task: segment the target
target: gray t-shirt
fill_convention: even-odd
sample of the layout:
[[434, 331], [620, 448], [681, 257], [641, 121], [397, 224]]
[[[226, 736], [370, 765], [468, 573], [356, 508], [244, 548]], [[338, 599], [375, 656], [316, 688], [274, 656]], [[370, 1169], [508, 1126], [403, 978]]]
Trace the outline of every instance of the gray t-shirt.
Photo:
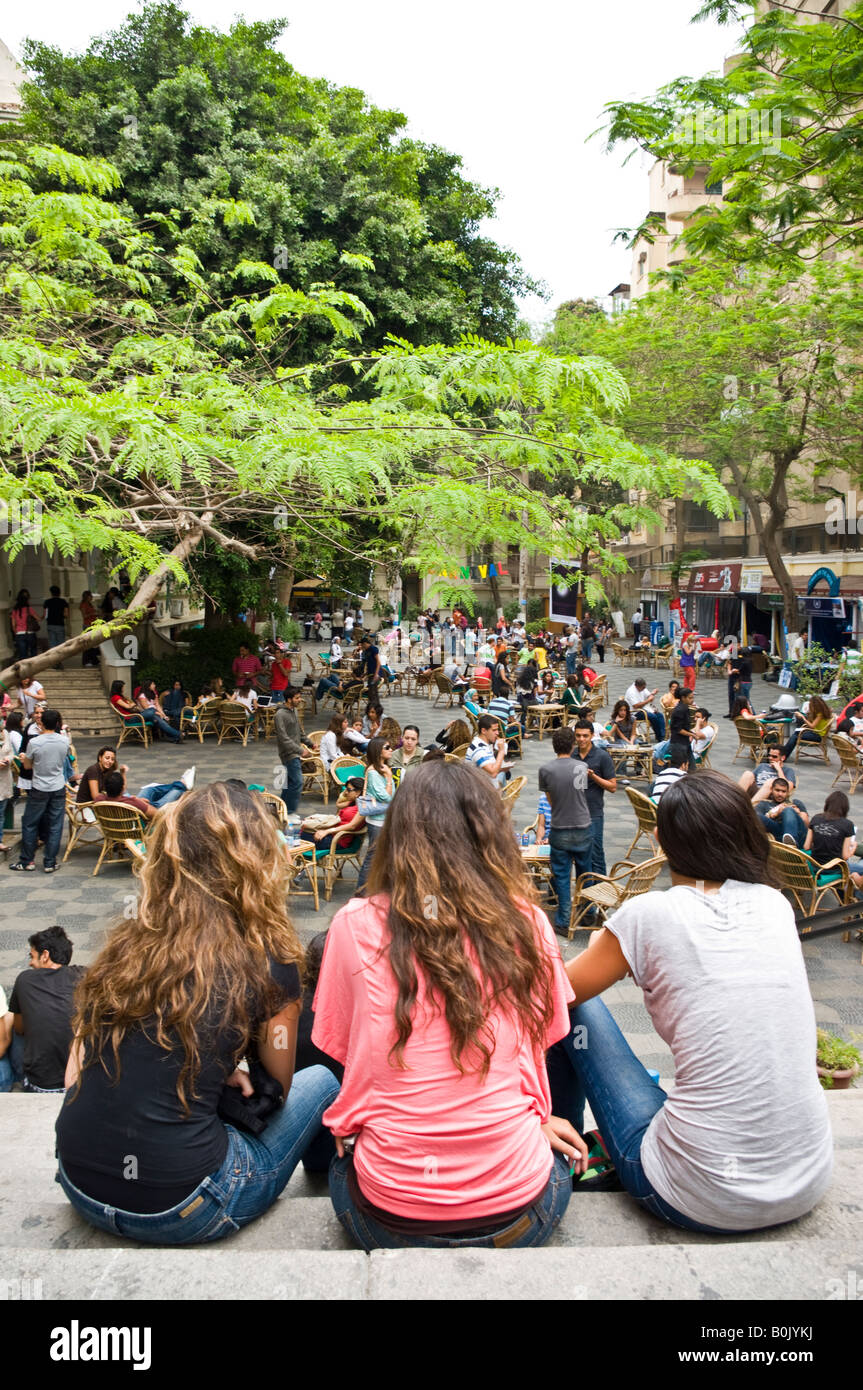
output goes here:
[[585, 827], [591, 825], [591, 817], [586, 795], [588, 784], [587, 763], [570, 757], [561, 757], [542, 766], [539, 770], [538, 784], [541, 791], [545, 792], [551, 805], [554, 831]]
[[62, 735], [53, 732], [39, 735], [29, 741], [25, 755], [33, 763], [32, 782], [32, 790], [47, 792], [62, 790], [65, 786], [64, 763], [70, 747], [69, 739]]
[[640, 1149], [644, 1172], [658, 1193], [674, 1208], [697, 1222], [729, 1231], [756, 1229], [789, 1221], [808, 1212], [828, 1188], [832, 1173], [832, 1139], [826, 1103], [815, 1069], [816, 1021], [791, 905], [773, 888], [727, 880], [715, 894], [684, 885], [634, 898], [609, 919], [655, 1027], [672, 1052], [676, 1076], [670, 1096], [647, 1129]]

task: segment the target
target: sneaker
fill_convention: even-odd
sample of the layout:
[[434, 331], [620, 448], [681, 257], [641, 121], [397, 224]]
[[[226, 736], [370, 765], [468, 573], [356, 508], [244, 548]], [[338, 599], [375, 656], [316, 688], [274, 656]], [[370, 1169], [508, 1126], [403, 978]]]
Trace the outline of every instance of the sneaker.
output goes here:
[[630, 785], [630, 778], [623, 776], [618, 776], [617, 781], [618, 785], [625, 786]]
[[53, 865], [45, 865], [43, 870], [45, 874], [53, 874], [56, 870], [56, 865], [52, 864]]
[[10, 871], [16, 871], [35, 872], [35, 863], [25, 863], [20, 861], [9, 865]]
[[182, 775], [180, 779], [186, 787], [187, 789], [191, 790], [194, 786], [196, 771], [196, 766], [192, 764]]
[[782, 843], [790, 846], [796, 848], [798, 847], [795, 838], [789, 832], [782, 835]]

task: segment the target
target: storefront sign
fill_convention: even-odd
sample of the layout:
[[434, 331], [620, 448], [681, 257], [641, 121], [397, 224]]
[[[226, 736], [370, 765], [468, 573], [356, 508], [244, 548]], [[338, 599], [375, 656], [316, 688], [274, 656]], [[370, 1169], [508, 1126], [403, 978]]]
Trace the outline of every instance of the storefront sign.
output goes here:
[[740, 575], [739, 592], [744, 593], [760, 593], [762, 586], [762, 569], [753, 567], [742, 566]]
[[691, 567], [688, 588], [690, 592], [709, 593], [736, 593], [740, 587], [741, 563], [729, 564], [695, 565]]
[[805, 613], [809, 616], [823, 616], [841, 619], [845, 619], [845, 607], [843, 598], [819, 597], [808, 596], [803, 600]]

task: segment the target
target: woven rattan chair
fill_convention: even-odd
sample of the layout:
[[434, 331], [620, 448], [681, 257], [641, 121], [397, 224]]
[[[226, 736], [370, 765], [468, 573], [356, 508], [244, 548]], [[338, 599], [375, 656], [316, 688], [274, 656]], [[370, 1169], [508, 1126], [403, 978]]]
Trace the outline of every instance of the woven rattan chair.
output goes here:
[[249, 734], [253, 727], [253, 721], [249, 716], [249, 710], [242, 703], [225, 700], [222, 704], [220, 715], [220, 726], [218, 740], [220, 746], [225, 738], [235, 737], [241, 741], [243, 746], [247, 745]]
[[[289, 894], [295, 896], [313, 896], [315, 912], [319, 910], [320, 903], [319, 899], [318, 866], [329, 851], [316, 848], [311, 842], [301, 853], [291, 854], [289, 862], [290, 866], [289, 877]], [[310, 886], [308, 889], [299, 889], [295, 885], [305, 873]]]
[[500, 736], [505, 737], [508, 745], [508, 749], [515, 751], [521, 756], [523, 752], [522, 737], [522, 729], [517, 717], [513, 716], [513, 722], [505, 727], [502, 719], [497, 719], [498, 726], [500, 730]]
[[324, 873], [324, 893], [325, 901], [330, 901], [336, 880], [340, 878], [346, 865], [352, 864], [359, 876], [362, 862], [362, 849], [366, 839], [366, 831], [364, 829], [352, 835], [350, 845], [343, 849], [338, 849], [338, 840], [344, 837], [340, 834], [334, 835], [331, 845], [320, 862]]
[[599, 697], [599, 707], [608, 702], [608, 680], [607, 676], [603, 674], [598, 677], [591, 688], [591, 698]]
[[832, 892], [841, 906], [855, 902], [855, 891], [846, 860], [835, 859], [821, 866], [805, 852], [770, 838], [769, 863], [782, 891], [792, 899], [798, 911], [805, 916], [811, 916], [817, 911], [824, 897]]
[[194, 726], [200, 743], [203, 743], [204, 735], [210, 733], [217, 735], [219, 728], [219, 716], [223, 701], [219, 699], [211, 699], [202, 704], [200, 702], [195, 706], [193, 711], [195, 718]]
[[455, 697], [455, 693], [452, 682], [448, 677], [436, 671], [434, 674], [434, 682], [437, 692], [433, 703], [436, 707], [440, 702], [442, 698], [446, 697], [448, 708], [452, 707]]
[[303, 792], [309, 792], [319, 788], [325, 803], [328, 804], [329, 792], [329, 776], [326, 766], [320, 757], [313, 757], [303, 756], [301, 766], [303, 782], [302, 787]]
[[278, 820], [280, 828], [283, 829], [287, 826], [288, 820], [288, 815], [287, 808], [282, 798], [271, 792], [267, 791], [263, 791], [257, 793], [264, 801], [268, 807], [273, 809]]
[[[615, 863], [608, 875], [589, 873], [579, 875], [576, 881], [568, 934], [570, 940], [579, 928], [594, 930], [605, 925], [606, 915], [616, 910], [629, 899], [650, 891], [666, 860], [664, 854], [660, 853], [638, 865], [626, 860]], [[589, 915], [592, 919], [588, 928], [584, 919]]]
[[122, 858], [128, 851], [127, 841], [143, 841], [147, 831], [147, 822], [143, 815], [133, 807], [121, 802], [93, 802], [92, 809], [102, 833], [104, 844], [92, 876], [98, 875], [103, 862], [107, 858], [117, 857]]
[[801, 756], [814, 759], [829, 764], [829, 753], [828, 738], [830, 734], [830, 729], [823, 735], [813, 738], [814, 731], [806, 729], [806, 739], [804, 739], [802, 730], [794, 750], [794, 763], [798, 763]]
[[527, 776], [521, 775], [512, 779], [503, 789], [501, 793], [501, 799], [504, 805], [510, 813], [515, 802], [518, 798], [527, 782]]
[[117, 743], [118, 748], [128, 739], [137, 739], [142, 742], [145, 748], [149, 747], [150, 735], [149, 729], [142, 715], [138, 714], [123, 715], [116, 708], [111, 706], [122, 727]]
[[364, 778], [367, 770], [366, 764], [357, 756], [348, 755], [338, 757], [331, 762], [329, 769], [330, 777], [341, 793], [348, 779], [355, 776]]
[[647, 838], [650, 849], [651, 857], [657, 853], [657, 844], [655, 836], [657, 817], [657, 806], [647, 795], [627, 786], [625, 790], [635, 812], [638, 825], [638, 830], [627, 851], [627, 861], [629, 861], [642, 835]]
[[774, 730], [766, 731], [759, 721], [745, 718], [738, 718], [733, 721], [738, 734], [739, 744], [732, 761], [736, 761], [740, 753], [748, 753], [749, 757], [757, 763], [763, 760], [766, 756], [766, 751], [769, 746], [774, 745], [778, 742], [778, 733]]
[[863, 761], [859, 750], [854, 742], [844, 734], [835, 734], [830, 736], [831, 743], [837, 753], [840, 763], [840, 768], [831, 786], [836, 784], [846, 773], [849, 777], [850, 785], [849, 789], [852, 794], [855, 790], [863, 774]]
[[95, 818], [92, 807], [89, 803], [79, 805], [76, 800], [76, 791], [67, 786], [65, 812], [69, 830], [67, 847], [62, 861], [64, 864], [73, 849], [83, 845], [94, 845], [101, 841], [102, 833]]
[[346, 688], [342, 696], [341, 703], [342, 711], [347, 714], [352, 709], [360, 704], [362, 700], [364, 687], [362, 682], [354, 682]]

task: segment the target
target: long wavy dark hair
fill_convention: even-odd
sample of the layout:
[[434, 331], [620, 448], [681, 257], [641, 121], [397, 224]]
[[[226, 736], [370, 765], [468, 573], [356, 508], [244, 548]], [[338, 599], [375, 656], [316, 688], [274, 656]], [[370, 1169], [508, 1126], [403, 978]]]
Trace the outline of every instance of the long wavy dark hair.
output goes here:
[[368, 884], [368, 894], [388, 897], [389, 961], [399, 989], [395, 1013], [396, 1041], [389, 1056], [400, 1065], [413, 1028], [412, 1017], [422, 974], [430, 1001], [443, 1012], [450, 1031], [452, 1061], [460, 1072], [487, 1073], [495, 1044], [491, 1018], [495, 1008], [509, 1011], [537, 1050], [541, 1051], [553, 1010], [553, 965], [531, 916], [536, 897], [525, 874], [509, 818], [490, 779], [473, 766], [436, 760], [422, 763], [398, 788], [376, 847]]

